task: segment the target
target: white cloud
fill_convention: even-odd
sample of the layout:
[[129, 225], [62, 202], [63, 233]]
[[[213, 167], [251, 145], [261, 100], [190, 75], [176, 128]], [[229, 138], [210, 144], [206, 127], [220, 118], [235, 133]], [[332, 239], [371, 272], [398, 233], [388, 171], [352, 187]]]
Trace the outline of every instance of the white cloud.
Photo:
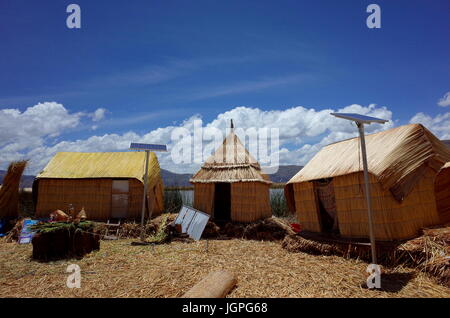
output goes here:
[[[28, 173], [38, 173], [56, 152], [61, 151], [95, 152], [102, 151], [127, 151], [131, 141], [136, 142], [159, 143], [167, 144], [170, 151], [176, 143], [170, 139], [175, 128], [183, 127], [192, 133], [195, 120], [202, 119], [198, 114], [187, 119], [180, 124], [159, 128], [142, 135], [131, 132], [120, 134], [111, 133], [73, 141], [63, 141], [57, 142], [50, 138], [79, 125], [82, 117], [88, 115], [93, 119], [92, 115], [80, 113], [69, 113], [61, 104], [53, 103], [44, 103], [29, 108], [24, 113], [11, 109], [1, 110], [7, 117], [2, 116], [0, 123], [0, 131], [12, 130], [0, 145], [0, 167], [4, 168], [9, 161], [24, 158], [31, 158]], [[379, 107], [375, 105], [363, 106], [354, 104], [338, 109], [317, 110], [301, 106], [294, 107], [283, 110], [263, 110], [256, 108], [239, 106], [220, 114], [210, 122], [203, 122], [204, 133], [210, 133], [214, 127], [224, 132], [229, 125], [230, 119], [234, 119], [235, 127], [244, 129], [253, 128], [278, 128], [280, 135], [280, 164], [305, 164], [320, 148], [329, 143], [356, 136], [358, 130], [350, 122], [330, 116], [330, 112], [338, 111], [345, 112], [356, 112], [383, 118], [390, 120], [386, 125], [367, 125], [367, 132], [371, 133], [392, 127], [392, 112], [385, 107]], [[200, 164], [173, 164], [170, 153], [158, 153], [160, 164], [163, 168], [178, 172], [193, 172]], [[33, 127], [23, 131], [17, 128], [29, 122], [33, 123]], [[208, 145], [206, 141], [203, 149], [213, 150], [212, 141]], [[17, 121], [6, 128], [6, 123], [13, 119]], [[98, 119], [105, 113], [101, 110]], [[20, 137], [15, 135], [20, 132]]]
[[438, 101], [438, 105], [442, 107], [445, 107], [450, 106], [450, 91], [448, 92]]
[[96, 111], [91, 114], [92, 120], [95, 122], [97, 122], [103, 119], [104, 119], [106, 113], [106, 109], [104, 108], [98, 108]]
[[410, 123], [420, 123], [431, 131], [439, 138], [445, 140], [450, 138], [450, 112], [444, 114], [440, 114], [434, 117], [428, 115], [421, 112], [411, 118]]
[[62, 131], [76, 127], [80, 123], [80, 119], [84, 113], [70, 113], [65, 109], [63, 105], [53, 102], [44, 102], [28, 108], [22, 112], [17, 109], [4, 109], [0, 110], [0, 130], [2, 133], [2, 137], [0, 140], [0, 145], [3, 151], [19, 151], [29, 147], [34, 147], [42, 145], [45, 139], [57, 137]]
[[[79, 112], [73, 113], [69, 112], [63, 105], [55, 102], [44, 102], [27, 108], [23, 111], [16, 109], [0, 109], [0, 129], [1, 133], [0, 140], [0, 165], [3, 169], [11, 160], [26, 159], [31, 159], [32, 166], [30, 170], [34, 170], [42, 168], [42, 164], [52, 155], [45, 156], [46, 150], [51, 148], [51, 144], [55, 142], [56, 138], [81, 126], [83, 118], [89, 117], [93, 120], [98, 121], [102, 119], [106, 110], [101, 108], [92, 113]], [[44, 150], [43, 154], [38, 153], [36, 150]]]

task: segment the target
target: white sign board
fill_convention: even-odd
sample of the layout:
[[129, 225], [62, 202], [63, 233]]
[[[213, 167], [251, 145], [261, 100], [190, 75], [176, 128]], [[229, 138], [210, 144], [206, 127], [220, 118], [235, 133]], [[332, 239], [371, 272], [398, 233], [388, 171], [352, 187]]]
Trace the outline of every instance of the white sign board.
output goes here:
[[182, 229], [182, 233], [188, 234], [191, 238], [195, 240], [199, 240], [209, 219], [209, 215], [203, 212], [197, 210], [190, 207], [183, 206], [180, 211], [175, 221], [175, 224], [180, 224]]

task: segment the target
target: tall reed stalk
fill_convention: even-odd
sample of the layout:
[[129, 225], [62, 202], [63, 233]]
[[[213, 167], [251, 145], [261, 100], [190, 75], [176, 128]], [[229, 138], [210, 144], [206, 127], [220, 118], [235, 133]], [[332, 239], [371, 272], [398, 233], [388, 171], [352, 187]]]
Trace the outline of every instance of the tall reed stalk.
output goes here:
[[275, 192], [272, 192], [270, 196], [270, 201], [272, 209], [272, 214], [275, 216], [279, 217], [283, 217], [290, 216], [291, 213], [288, 209], [285, 197], [283, 192], [277, 192], [279, 191]]

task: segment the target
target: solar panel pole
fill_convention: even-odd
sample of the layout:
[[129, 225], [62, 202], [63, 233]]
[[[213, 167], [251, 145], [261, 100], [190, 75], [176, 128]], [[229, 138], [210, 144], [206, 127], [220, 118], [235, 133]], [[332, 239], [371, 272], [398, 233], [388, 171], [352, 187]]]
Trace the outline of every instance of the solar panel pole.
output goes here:
[[[145, 212], [147, 191], [148, 185], [148, 173], [149, 155], [150, 151], [146, 150], [145, 170], [144, 179], [144, 190], [142, 207], [141, 216], [141, 231], [140, 238], [143, 243], [145, 240], [145, 233], [144, 218]], [[149, 206], [150, 220], [151, 218], [152, 210], [152, 206], [151, 210]]]
[[363, 162], [366, 196], [368, 215], [369, 235], [371, 244], [372, 264], [377, 264], [376, 248], [376, 244], [373, 226], [372, 211], [371, 201], [370, 186], [368, 168], [366, 147], [364, 129], [364, 124], [378, 123], [383, 124], [389, 121], [388, 120], [363, 115], [354, 113], [331, 113], [333, 116], [355, 122], [358, 128], [360, 137], [360, 144]]
[[[147, 201], [146, 198], [148, 190], [148, 171], [149, 159], [150, 151], [160, 151], [167, 152], [167, 145], [154, 144], [131, 143], [130, 149], [139, 150], [144, 150], [146, 153], [144, 180], [144, 189], [142, 206], [141, 217], [141, 231], [140, 236], [141, 244], [136, 245], [140, 245], [145, 242], [145, 228], [144, 223], [146, 204]], [[149, 205], [149, 218], [151, 219], [153, 208], [153, 203], [152, 206]]]
[[370, 186], [368, 170], [367, 157], [365, 139], [364, 128], [364, 124], [360, 122], [356, 122], [359, 131], [360, 139], [360, 143], [362, 155], [364, 174], [366, 194], [367, 207], [368, 211], [368, 215], [369, 231], [371, 246], [372, 264], [377, 264], [376, 248], [375, 244], [376, 244], [373, 227], [371, 200]]

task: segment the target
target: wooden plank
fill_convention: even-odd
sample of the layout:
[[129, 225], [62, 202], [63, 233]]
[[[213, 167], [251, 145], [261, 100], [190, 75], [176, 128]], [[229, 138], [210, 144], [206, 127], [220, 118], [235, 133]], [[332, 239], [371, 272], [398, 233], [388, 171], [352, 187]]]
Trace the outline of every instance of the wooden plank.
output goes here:
[[225, 271], [218, 271], [209, 273], [204, 279], [195, 285], [187, 292], [183, 296], [183, 298], [224, 298], [233, 288], [237, 283], [237, 279], [235, 275]]

